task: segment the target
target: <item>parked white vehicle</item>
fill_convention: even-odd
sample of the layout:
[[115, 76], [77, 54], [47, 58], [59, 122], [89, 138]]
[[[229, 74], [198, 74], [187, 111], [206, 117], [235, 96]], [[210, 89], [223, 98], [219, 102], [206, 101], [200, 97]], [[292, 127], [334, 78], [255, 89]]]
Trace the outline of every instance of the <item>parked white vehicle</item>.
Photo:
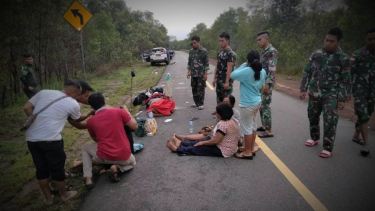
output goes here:
[[167, 55], [167, 50], [165, 48], [161, 47], [156, 47], [158, 48], [153, 48], [151, 52], [150, 58], [151, 66], [153, 66], [157, 63], [166, 63], [168, 65], [170, 60]]

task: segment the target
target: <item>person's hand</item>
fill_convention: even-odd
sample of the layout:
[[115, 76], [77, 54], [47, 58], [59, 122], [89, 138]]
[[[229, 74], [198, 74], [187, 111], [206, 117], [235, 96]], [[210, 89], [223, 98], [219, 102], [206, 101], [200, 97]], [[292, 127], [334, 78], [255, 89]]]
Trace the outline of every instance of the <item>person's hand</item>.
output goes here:
[[206, 81], [207, 79], [207, 74], [206, 72], [203, 76], [203, 80]]
[[204, 145], [203, 142], [204, 141], [202, 141], [197, 143], [193, 146], [195, 147]]
[[225, 82], [224, 87], [225, 90], [228, 90], [229, 88], [229, 82]]
[[213, 87], [217, 86], [216, 85], [216, 79], [213, 79], [212, 84]]
[[349, 93], [347, 101], [350, 102], [352, 97], [351, 93], [350, 95]]
[[190, 79], [191, 74], [190, 70], [188, 70], [187, 77], [187, 79]]
[[343, 110], [345, 107], [345, 102], [339, 102], [338, 104], [338, 108], [339, 110]]
[[27, 88], [31, 91], [34, 91], [34, 88], [30, 86]]
[[307, 92], [301, 92], [300, 95], [300, 99], [303, 100], [307, 97], [306, 96]]
[[91, 109], [89, 113], [89, 117], [91, 115], [95, 115], [95, 110], [93, 109]]
[[268, 93], [269, 91], [269, 85], [270, 84], [266, 83], [263, 90], [264, 93]]

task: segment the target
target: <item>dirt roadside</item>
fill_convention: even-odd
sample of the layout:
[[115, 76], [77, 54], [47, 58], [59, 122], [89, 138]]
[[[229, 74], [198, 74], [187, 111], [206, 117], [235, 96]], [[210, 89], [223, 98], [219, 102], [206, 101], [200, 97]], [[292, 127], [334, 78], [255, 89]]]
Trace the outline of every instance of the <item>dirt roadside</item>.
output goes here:
[[[283, 93], [291, 96], [295, 98], [299, 99], [300, 93], [300, 80], [295, 78], [287, 77], [280, 76], [276, 75], [276, 85], [275, 89]], [[350, 102], [346, 103], [345, 107], [343, 110], [339, 110], [339, 114], [340, 118], [348, 119], [349, 120], [356, 123], [357, 117], [354, 113], [354, 103], [353, 98]], [[371, 130], [375, 130], [375, 115], [372, 115], [372, 117], [369, 122], [369, 127]], [[216, 65], [217, 61], [218, 60], [210, 58], [209, 60], [210, 64], [215, 65]], [[306, 103], [309, 99], [305, 99]], [[354, 128], [353, 131], [354, 133]]]

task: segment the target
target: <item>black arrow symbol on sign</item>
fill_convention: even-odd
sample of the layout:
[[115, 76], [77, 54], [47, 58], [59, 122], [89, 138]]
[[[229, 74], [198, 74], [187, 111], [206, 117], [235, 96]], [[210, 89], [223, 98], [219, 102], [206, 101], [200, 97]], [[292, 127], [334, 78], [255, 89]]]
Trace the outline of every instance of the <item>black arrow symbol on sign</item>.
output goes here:
[[82, 14], [78, 12], [80, 10], [78, 9], [71, 9], [72, 14], [73, 12], [74, 17], [79, 16], [80, 18], [80, 24], [83, 25], [83, 18]]

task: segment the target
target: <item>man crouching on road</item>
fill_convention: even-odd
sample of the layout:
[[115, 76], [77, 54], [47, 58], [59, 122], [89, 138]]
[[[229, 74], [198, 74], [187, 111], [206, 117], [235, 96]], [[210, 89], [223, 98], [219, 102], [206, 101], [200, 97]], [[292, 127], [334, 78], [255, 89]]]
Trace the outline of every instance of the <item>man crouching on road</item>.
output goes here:
[[110, 167], [111, 173], [110, 180], [117, 183], [120, 179], [118, 171], [124, 172], [133, 168], [136, 163], [135, 159], [131, 152], [129, 141], [124, 130], [124, 125], [128, 125], [130, 129], [135, 130], [138, 128], [138, 124], [131, 116], [129, 112], [119, 108], [107, 108], [104, 97], [101, 93], [97, 92], [91, 94], [88, 99], [88, 102], [95, 111], [95, 115], [87, 121], [87, 128], [91, 137], [97, 143], [87, 143], [83, 146], [82, 153], [82, 157], [84, 177], [86, 178], [85, 184], [89, 188], [94, 186], [92, 179], [92, 163], [101, 164], [112, 164], [111, 169]]
[[77, 191], [67, 191], [65, 180], [65, 168], [64, 170], [66, 156], [64, 150], [64, 145], [61, 134], [68, 117], [72, 118], [69, 123], [82, 121], [85, 117], [81, 115], [79, 105], [75, 99], [81, 93], [81, 88], [78, 82], [73, 80], [67, 79], [64, 84], [64, 88], [60, 91], [56, 90], [43, 90], [39, 92], [26, 103], [24, 110], [28, 117], [40, 111], [53, 101], [53, 103], [39, 114], [33, 123], [26, 132], [26, 141], [34, 163], [36, 168], [36, 177], [43, 192], [45, 197], [44, 202], [48, 205], [53, 205], [53, 198], [50, 192], [49, 185], [49, 176], [56, 182], [56, 185], [60, 193], [61, 199], [64, 202], [77, 195]]

